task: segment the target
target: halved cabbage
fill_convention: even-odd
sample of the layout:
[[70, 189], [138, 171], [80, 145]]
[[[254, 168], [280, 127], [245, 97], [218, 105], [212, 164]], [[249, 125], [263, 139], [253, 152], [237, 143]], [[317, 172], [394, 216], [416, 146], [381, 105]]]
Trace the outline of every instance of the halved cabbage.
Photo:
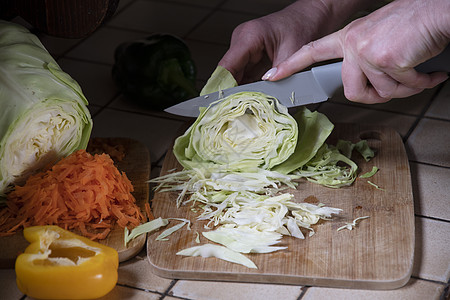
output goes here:
[[195, 123], [189, 128], [185, 134], [177, 139], [174, 146], [174, 153], [179, 162], [187, 169], [198, 168], [200, 164], [209, 163], [221, 166], [228, 170], [248, 171], [257, 168], [270, 169], [286, 160], [294, 153], [298, 137], [298, 129], [296, 120], [288, 113], [287, 108], [281, 105], [278, 100], [262, 93], [254, 92], [242, 92], [231, 95], [209, 107], [202, 110]]
[[89, 139], [92, 127], [92, 120], [87, 107], [88, 103], [76, 81], [61, 69], [36, 36], [20, 25], [0, 20], [0, 175], [0, 197], [5, 196], [11, 184], [20, 184], [32, 173], [48, 164], [52, 163], [76, 150], [86, 147]]

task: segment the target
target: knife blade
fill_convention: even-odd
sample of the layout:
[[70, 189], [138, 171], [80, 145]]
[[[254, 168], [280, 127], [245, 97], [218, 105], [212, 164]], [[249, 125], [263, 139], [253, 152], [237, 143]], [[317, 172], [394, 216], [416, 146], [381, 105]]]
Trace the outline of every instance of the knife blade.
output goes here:
[[310, 71], [306, 71], [294, 74], [284, 79], [275, 82], [269, 81], [258, 81], [253, 83], [241, 85], [227, 89], [194, 98], [180, 103], [165, 109], [166, 112], [178, 115], [193, 117], [199, 116], [199, 107], [207, 107], [212, 103], [218, 100], [238, 92], [261, 92], [276, 98], [286, 107], [293, 107], [325, 101], [332, 96], [335, 91], [342, 86], [341, 71], [342, 62], [314, 67]]
[[[198, 117], [200, 107], [207, 107], [214, 102], [235, 93], [247, 91], [254, 92], [261, 92], [276, 98], [286, 107], [293, 107], [326, 101], [342, 86], [342, 79], [341, 74], [342, 62], [338, 62], [315, 67], [310, 70], [294, 74], [287, 78], [275, 82], [269, 81], [259, 81], [252, 83], [238, 86], [194, 98], [180, 103], [165, 109], [168, 113], [190, 117]], [[440, 54], [416, 67], [416, 70], [426, 73], [438, 71], [450, 72], [450, 45]]]

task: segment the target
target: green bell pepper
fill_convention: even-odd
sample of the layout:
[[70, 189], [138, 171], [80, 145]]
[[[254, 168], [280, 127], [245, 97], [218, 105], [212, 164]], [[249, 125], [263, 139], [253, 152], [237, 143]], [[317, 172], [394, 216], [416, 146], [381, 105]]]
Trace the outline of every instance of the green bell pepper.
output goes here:
[[180, 102], [198, 96], [198, 92], [195, 87], [196, 75], [196, 66], [191, 56], [190, 51], [186, 44], [178, 37], [168, 34], [155, 34], [143, 39], [137, 40], [120, 44], [115, 51], [115, 63], [112, 70], [112, 76], [115, 83], [126, 98], [137, 102], [151, 109], [161, 110]]

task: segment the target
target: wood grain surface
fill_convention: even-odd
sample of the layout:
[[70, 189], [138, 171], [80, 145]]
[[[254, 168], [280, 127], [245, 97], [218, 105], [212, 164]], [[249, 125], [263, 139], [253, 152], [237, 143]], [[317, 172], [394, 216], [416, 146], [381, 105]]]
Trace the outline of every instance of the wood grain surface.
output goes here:
[[[177, 256], [176, 252], [186, 248], [199, 245], [195, 241], [196, 235], [204, 230], [205, 222], [196, 221], [197, 214], [192, 211], [190, 206], [184, 206], [177, 209], [175, 203], [177, 192], [156, 193], [152, 201], [152, 211], [156, 217], [168, 218], [172, 217], [190, 219], [193, 224], [190, 231], [185, 228], [176, 232], [169, 237], [169, 241], [154, 241], [160, 231], [149, 234], [147, 241], [147, 255], [152, 271], [162, 277], [178, 279], [209, 280], [289, 284], [369, 289], [393, 289], [403, 286], [409, 279], [412, 271], [414, 244], [414, 223], [413, 200], [409, 164], [403, 143], [398, 133], [388, 128], [373, 127], [345, 124], [337, 124], [333, 133], [327, 142], [334, 145], [338, 138], [355, 142], [365, 138], [371, 147], [376, 150], [376, 157], [366, 163], [357, 153], [353, 156], [359, 167], [359, 174], [370, 171], [374, 165], [379, 168], [378, 174], [368, 179], [383, 189], [377, 189], [365, 179], [358, 179], [352, 186], [338, 189], [328, 188], [302, 180], [296, 190], [292, 190], [296, 201], [317, 201], [329, 206], [343, 209], [342, 213], [328, 221], [322, 221], [314, 225], [315, 235], [301, 240], [286, 236], [278, 246], [288, 246], [286, 250], [265, 254], [250, 254], [246, 255], [257, 264], [258, 269], [250, 269], [240, 265], [213, 258]], [[168, 153], [163, 166], [162, 175], [174, 168], [182, 170], [172, 153]], [[355, 229], [337, 231], [338, 228], [362, 216], [370, 216], [360, 222]], [[208, 242], [200, 233], [201, 244]]]
[[[134, 186], [134, 190], [133, 194], [138, 205], [145, 214], [144, 204], [149, 201], [149, 186], [147, 182], [150, 175], [150, 159], [149, 152], [146, 146], [140, 142], [132, 139], [124, 138], [102, 138], [101, 140], [111, 145], [119, 145], [123, 146], [125, 155], [122, 161], [116, 163], [119, 170], [125, 172], [127, 176]], [[146, 237], [142, 235], [133, 240], [128, 243], [126, 248], [124, 244], [124, 229], [116, 225], [105, 240], [101, 240], [100, 243], [107, 245], [117, 250], [119, 254], [119, 261], [121, 262], [129, 259], [133, 257], [142, 250], [145, 245]], [[12, 236], [6, 237], [0, 237], [0, 268], [13, 268], [17, 255], [24, 251], [29, 244], [24, 238], [21, 230]]]

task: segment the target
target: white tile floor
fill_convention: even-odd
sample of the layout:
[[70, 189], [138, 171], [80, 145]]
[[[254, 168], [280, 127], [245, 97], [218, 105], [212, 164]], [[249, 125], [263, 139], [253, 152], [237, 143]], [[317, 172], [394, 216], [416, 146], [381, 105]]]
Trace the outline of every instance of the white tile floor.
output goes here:
[[[410, 98], [372, 106], [350, 103], [341, 94], [319, 106], [318, 110], [326, 114], [334, 123], [367, 123], [392, 127], [401, 134], [408, 152], [411, 167], [416, 221], [416, 242], [413, 275], [408, 284], [402, 288], [390, 291], [353, 290], [307, 286], [303, 286], [171, 280], [158, 277], [150, 272], [144, 251], [135, 258], [122, 264], [119, 269], [119, 284], [105, 299], [321, 299], [448, 299], [450, 271], [450, 148], [450, 81], [443, 85]], [[143, 109], [123, 98], [113, 84], [111, 77], [114, 49], [119, 43], [144, 37], [154, 32], [166, 32], [178, 35], [188, 43], [198, 67], [198, 87], [203, 85], [226, 50], [233, 28], [241, 22], [278, 10], [288, 4], [289, 0], [177, 0], [168, 1], [134, 0], [122, 0], [115, 16], [105, 25], [85, 39], [69, 40], [41, 35], [43, 42], [65, 70], [79, 82], [90, 102], [90, 107], [94, 120], [93, 136], [126, 136], [140, 140], [149, 148], [153, 167], [152, 176], [156, 176], [165, 153], [185, 119]], [[17, 289], [13, 270], [0, 270], [0, 299], [26, 299]]]

